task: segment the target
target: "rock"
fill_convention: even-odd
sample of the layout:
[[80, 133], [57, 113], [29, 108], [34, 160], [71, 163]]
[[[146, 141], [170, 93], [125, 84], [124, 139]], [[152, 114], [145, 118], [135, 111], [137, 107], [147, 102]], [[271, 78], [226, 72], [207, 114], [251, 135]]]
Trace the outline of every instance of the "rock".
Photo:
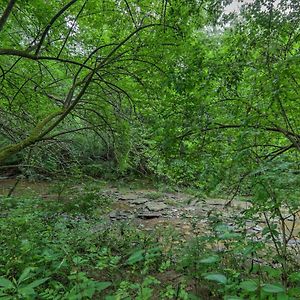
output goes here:
[[133, 216], [131, 212], [125, 211], [114, 211], [109, 214], [109, 216], [110, 218], [116, 220], [124, 220], [133, 218]]
[[295, 238], [290, 240], [289, 239], [288, 244], [290, 246], [299, 246], [300, 244], [300, 240]]
[[181, 217], [186, 218], [193, 218], [194, 216], [190, 214], [185, 214]]
[[136, 205], [140, 205], [145, 203], [148, 202], [148, 199], [144, 198], [139, 198], [137, 199], [132, 200], [129, 202]]
[[99, 232], [103, 232], [107, 230], [110, 226], [110, 224], [109, 219], [102, 219], [100, 223], [96, 224], [91, 228], [91, 232], [94, 233]]
[[193, 200], [189, 200], [188, 203], [189, 206], [198, 206], [200, 201], [201, 200], [195, 199], [191, 199]]
[[198, 209], [203, 212], [208, 212], [212, 210], [208, 207], [204, 207], [204, 206]]
[[140, 197], [136, 194], [130, 193], [132, 194], [127, 194], [119, 195], [118, 198], [120, 200], [126, 201], [127, 200], [135, 200], [139, 198]]
[[257, 225], [255, 226], [254, 226], [248, 229], [248, 232], [253, 233], [258, 233], [262, 231], [263, 229], [261, 226]]
[[155, 212], [163, 210], [167, 208], [168, 207], [165, 203], [161, 202], [150, 202], [146, 204], [146, 206], [150, 211], [154, 211]]
[[214, 206], [223, 206], [226, 204], [224, 203], [220, 203], [217, 202], [213, 203], [209, 203], [209, 205]]
[[150, 219], [157, 218], [161, 217], [161, 214], [157, 212], [147, 212], [146, 211], [139, 213], [137, 216], [137, 218], [146, 219]]
[[112, 194], [117, 195], [118, 193], [119, 192], [115, 189], [103, 189], [100, 193], [108, 195], [114, 195]]
[[112, 218], [112, 219], [117, 217], [117, 213], [118, 212], [114, 211], [109, 213], [109, 217]]
[[183, 209], [186, 211], [190, 211], [188, 212], [194, 211], [197, 209], [194, 207], [187, 207]]

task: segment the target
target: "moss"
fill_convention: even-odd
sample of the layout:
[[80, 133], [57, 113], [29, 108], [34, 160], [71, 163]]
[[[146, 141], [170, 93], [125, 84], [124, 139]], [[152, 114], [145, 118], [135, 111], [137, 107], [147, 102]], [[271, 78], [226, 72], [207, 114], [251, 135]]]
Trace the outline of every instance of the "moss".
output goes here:
[[0, 150], [0, 165], [1, 165], [9, 158], [13, 155], [19, 152], [29, 146], [32, 145], [40, 140], [43, 136], [42, 131], [47, 124], [57, 116], [63, 113], [62, 112], [61, 110], [53, 113], [48, 116], [38, 123], [36, 126], [32, 131], [28, 137], [18, 143], [13, 144], [5, 146], [1, 149]]

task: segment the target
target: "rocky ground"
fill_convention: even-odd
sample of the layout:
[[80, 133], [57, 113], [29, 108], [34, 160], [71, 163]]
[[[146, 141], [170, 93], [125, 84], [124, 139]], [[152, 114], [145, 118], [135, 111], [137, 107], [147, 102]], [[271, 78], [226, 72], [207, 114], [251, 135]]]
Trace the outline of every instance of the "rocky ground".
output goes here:
[[[150, 231], [154, 227], [171, 225], [178, 229], [185, 237], [209, 233], [211, 230], [211, 218], [215, 217], [228, 227], [230, 231], [239, 233], [242, 230], [246, 231], [249, 236], [254, 237], [258, 240], [262, 239], [263, 228], [267, 226], [264, 216], [257, 215], [254, 220], [252, 215], [250, 220], [245, 220], [243, 228], [238, 225], [239, 217], [243, 217], [245, 211], [251, 207], [251, 203], [246, 201], [218, 199], [202, 199], [187, 193], [177, 192], [162, 192], [152, 188], [144, 188], [146, 189], [127, 187], [117, 188], [112, 185], [107, 185], [98, 189], [99, 193], [110, 197], [113, 201], [112, 210], [107, 214], [106, 219], [110, 222], [120, 222], [122, 221], [131, 222], [140, 227]], [[36, 182], [34, 183], [23, 180], [18, 185], [14, 193], [17, 195], [28, 191], [34, 191], [39, 195], [46, 199], [52, 196], [49, 192], [49, 184], [42, 182]], [[285, 222], [287, 232], [292, 232], [287, 244], [300, 254], [300, 237], [299, 239], [300, 228], [299, 215], [295, 222], [287, 213]], [[5, 195], [14, 184], [15, 180], [0, 180], [0, 193]], [[280, 224], [276, 219], [271, 221]]]
[[[238, 233], [242, 230], [246, 231], [249, 236], [258, 240], [263, 239], [262, 235], [263, 229], [267, 225], [264, 217], [257, 215], [255, 221], [252, 219], [246, 220], [242, 229], [238, 224], [239, 217], [242, 217], [247, 209], [251, 208], [251, 203], [246, 201], [240, 201], [234, 200], [230, 201], [222, 199], [200, 199], [194, 196], [182, 193], [162, 193], [151, 190], [143, 190], [121, 191], [115, 188], [102, 191], [103, 193], [115, 199], [113, 209], [108, 216], [111, 222], [124, 221], [131, 221], [141, 227], [148, 229], [161, 225], [173, 225], [186, 236], [205, 234], [210, 232], [210, 220], [214, 216], [220, 220], [228, 227], [230, 231]], [[288, 242], [289, 246], [296, 249], [299, 255], [300, 241], [299, 237], [300, 227], [300, 223], [298, 219], [294, 225], [293, 219], [287, 217], [286, 223], [287, 231], [293, 231]], [[275, 219], [273, 222], [279, 221]]]

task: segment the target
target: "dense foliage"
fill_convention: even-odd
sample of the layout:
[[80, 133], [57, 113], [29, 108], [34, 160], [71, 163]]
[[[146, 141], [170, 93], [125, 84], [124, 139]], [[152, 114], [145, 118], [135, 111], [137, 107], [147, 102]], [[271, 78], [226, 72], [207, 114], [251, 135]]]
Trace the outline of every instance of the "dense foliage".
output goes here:
[[299, 75], [297, 70], [299, 34], [299, 4], [295, 1], [257, 1], [244, 7], [236, 14], [224, 14], [221, 1], [152, 2], [74, 1], [63, 3], [24, 2], [10, 1], [9, 14], [1, 29], [2, 47], [0, 52], [1, 66], [1, 164], [20, 163], [52, 172], [80, 165], [83, 171], [93, 176], [102, 176], [113, 168], [123, 172], [130, 171], [155, 174], [180, 184], [192, 183], [207, 190], [213, 189], [233, 174], [237, 184], [250, 171], [266, 161], [279, 160], [284, 163], [296, 163], [299, 147], [299, 107], [297, 100]]
[[[234, 270], [232, 260], [240, 249], [244, 257], [251, 256], [258, 249], [264, 253], [268, 247], [258, 243], [249, 245], [246, 235], [238, 236], [226, 229], [225, 234], [235, 241], [220, 255], [212, 252], [214, 242], [219, 241], [220, 233], [217, 228], [214, 235], [190, 243], [186, 257], [179, 248], [166, 254], [154, 239], [147, 240], [145, 233], [134, 228], [123, 234], [120, 228], [93, 233], [94, 219], [106, 214], [111, 201], [101, 197], [90, 186], [86, 194], [60, 202], [60, 196], [49, 207], [33, 197], [17, 199], [2, 196], [3, 216], [0, 223], [3, 244], [0, 267], [0, 298], [7, 299], [78, 299], [78, 288], [83, 288], [83, 299], [106, 295], [108, 299], [151, 299], [154, 285], [160, 285], [152, 270], [168, 264], [171, 269], [189, 276], [177, 289], [164, 287], [159, 291], [161, 299], [188, 299], [188, 282], [212, 282], [213, 296], [231, 299], [293, 299], [299, 295], [299, 273], [294, 273], [297, 263], [288, 249], [299, 213], [300, 179], [299, 152], [300, 148], [299, 85], [300, 3], [296, 0], [255, 0], [251, 1], [191, 0], [68, 0], [55, 1], [35, 0], [0, 0], [0, 176], [13, 176], [21, 174], [30, 179], [58, 179], [63, 182], [68, 175], [83, 181], [87, 178], [118, 180], [142, 177], [182, 188], [196, 188], [198, 197], [220, 196], [229, 198], [228, 207], [234, 198], [247, 197], [252, 207], [237, 219], [241, 228], [251, 219], [262, 218], [266, 224], [263, 236], [273, 245], [275, 254], [271, 263], [281, 270], [274, 275], [269, 269], [267, 277], [262, 275], [263, 264], [258, 264], [258, 280], [252, 273], [249, 278], [241, 271], [250, 267], [242, 261]], [[102, 261], [107, 270], [105, 280], [98, 280], [99, 273], [88, 267]], [[116, 278], [116, 268], [124, 268], [127, 278]], [[214, 230], [222, 222], [215, 217], [211, 220]], [[130, 250], [139, 238], [142, 244], [137, 246], [134, 254]], [[77, 233], [80, 237], [73, 245], [71, 240]], [[135, 280], [141, 273], [142, 279], [137, 286]], [[293, 226], [291, 231], [286, 224], [292, 220]], [[95, 216], [94, 206], [100, 208]], [[12, 249], [19, 249], [14, 255]]]

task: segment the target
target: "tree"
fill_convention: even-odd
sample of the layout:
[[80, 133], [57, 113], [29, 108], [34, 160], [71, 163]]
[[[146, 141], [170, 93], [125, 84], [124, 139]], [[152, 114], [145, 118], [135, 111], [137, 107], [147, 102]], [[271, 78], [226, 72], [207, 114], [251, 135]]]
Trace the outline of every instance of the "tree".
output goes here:
[[[297, 70], [299, 35], [299, 2], [277, 1], [258, 1], [245, 5], [239, 13], [219, 19], [216, 26], [209, 26], [191, 35], [190, 45], [185, 56], [181, 56], [181, 65], [175, 65], [170, 73], [169, 96], [163, 106], [162, 111], [169, 111], [169, 116], [164, 118], [165, 130], [160, 130], [161, 159], [169, 158], [166, 162], [166, 166], [174, 166], [174, 173], [180, 173], [180, 182], [203, 181], [212, 176], [212, 186], [216, 186], [219, 180], [236, 178], [238, 182], [259, 162], [271, 161], [277, 158], [290, 160], [296, 162], [300, 148], [299, 117], [299, 106], [297, 106], [299, 74]], [[176, 98], [176, 104], [171, 105], [167, 102], [171, 97]], [[231, 169], [234, 177], [225, 175], [225, 169]], [[244, 167], [245, 161], [250, 163]]]
[[[114, 119], [134, 110], [133, 100], [129, 92], [141, 90], [142, 81], [139, 74], [150, 74], [152, 69], [161, 69], [156, 65], [157, 57], [163, 55], [160, 50], [161, 36], [170, 30], [165, 21], [167, 1], [139, 1], [130, 3], [126, 1], [100, 1], [90, 0], [80, 1], [74, 0], [65, 2], [63, 6], [56, 1], [9, 1], [6, 7], [2, 7], [3, 12], [0, 21], [2, 46], [0, 50], [1, 90], [0, 116], [1, 128], [0, 132], [5, 141], [4, 145], [0, 148], [0, 163], [4, 164], [7, 158], [37, 143], [51, 141], [62, 135], [83, 130], [93, 130], [103, 137], [101, 132], [113, 132], [112, 124]], [[169, 33], [166, 41], [172, 37]], [[148, 52], [155, 48], [151, 55]]]

